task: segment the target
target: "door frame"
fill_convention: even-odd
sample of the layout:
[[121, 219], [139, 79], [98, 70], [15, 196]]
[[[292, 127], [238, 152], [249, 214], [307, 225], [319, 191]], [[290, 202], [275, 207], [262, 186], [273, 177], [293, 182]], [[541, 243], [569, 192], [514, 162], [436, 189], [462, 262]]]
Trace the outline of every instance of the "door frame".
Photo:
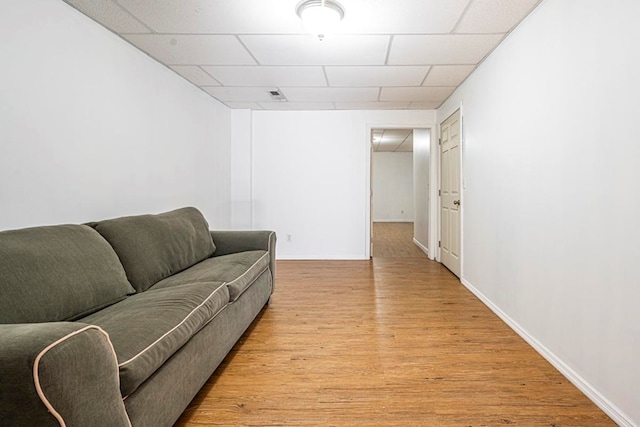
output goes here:
[[[371, 141], [371, 130], [380, 128], [389, 129], [428, 129], [430, 133], [430, 149], [431, 153], [430, 160], [430, 183], [429, 188], [430, 192], [429, 197], [430, 210], [429, 231], [429, 258], [434, 259], [436, 251], [432, 250], [432, 242], [435, 238], [434, 234], [439, 233], [439, 230], [434, 229], [436, 223], [432, 215], [433, 204], [437, 201], [433, 197], [438, 195], [437, 188], [439, 185], [439, 181], [433, 181], [434, 157], [438, 157], [433, 155], [435, 141], [435, 147], [439, 149], [435, 136], [439, 129], [437, 131], [437, 124], [432, 121], [426, 121], [422, 122], [393, 122], [367, 123], [365, 131], [366, 169], [365, 175], [366, 197], [365, 204], [366, 208], [365, 215], [365, 239], [364, 246], [366, 259], [372, 259], [372, 230], [373, 226], [372, 211], [372, 173], [373, 151]], [[431, 182], [437, 182], [437, 185], [432, 185]]]
[[441, 137], [441, 124], [459, 110], [460, 114], [460, 126], [459, 130], [460, 140], [460, 202], [461, 200], [460, 210], [460, 280], [462, 280], [464, 272], [464, 215], [465, 209], [464, 196], [464, 192], [466, 185], [464, 178], [464, 166], [466, 138], [464, 123], [464, 113], [463, 102], [452, 104], [452, 107], [447, 110], [442, 114], [438, 114], [437, 121], [437, 141], [436, 143], [438, 155], [436, 156], [437, 164], [434, 169], [437, 169], [437, 186], [435, 203], [437, 212], [435, 212], [436, 226], [435, 234], [437, 235], [435, 245], [437, 254], [435, 260], [441, 263], [441, 257], [440, 248], [438, 244], [441, 239], [441, 230], [442, 226], [441, 215], [441, 198], [438, 193], [441, 188], [441, 154], [439, 141]]

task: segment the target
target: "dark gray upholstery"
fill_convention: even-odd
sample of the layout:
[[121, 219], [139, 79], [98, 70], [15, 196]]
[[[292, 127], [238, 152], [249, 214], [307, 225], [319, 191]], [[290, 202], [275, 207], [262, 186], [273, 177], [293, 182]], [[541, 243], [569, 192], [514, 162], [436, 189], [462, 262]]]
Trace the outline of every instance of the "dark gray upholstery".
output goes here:
[[120, 371], [120, 385], [123, 397], [129, 395], [209, 321], [229, 302], [229, 292], [222, 282], [201, 282], [148, 291], [129, 298], [81, 320], [83, 322], [99, 326], [108, 333], [116, 352]]
[[94, 230], [89, 227], [80, 225], [62, 225], [47, 227], [40, 227], [0, 232], [0, 323], [24, 323], [73, 320], [121, 300], [135, 292], [127, 280], [124, 270], [111, 246]]
[[[12, 324], [0, 324], [0, 426], [171, 426], [269, 299], [274, 287], [275, 255], [275, 233], [264, 231], [210, 232], [202, 215], [191, 207], [163, 214], [115, 219], [84, 225], [46, 227], [0, 233], [0, 318]], [[220, 250], [216, 251], [213, 238], [220, 240]], [[66, 319], [77, 320], [72, 322], [49, 321]]]
[[198, 333], [153, 375], [124, 401], [134, 427], [170, 427], [177, 420], [189, 403], [201, 388], [264, 306], [273, 289], [270, 274], [266, 271], [254, 284], [233, 303], [228, 305], [215, 319]]
[[277, 240], [275, 232], [262, 230], [239, 231], [235, 230], [213, 230], [211, 233], [213, 239], [216, 243], [216, 251], [214, 256], [221, 256], [233, 253], [248, 251], [259, 250], [269, 251], [270, 256], [270, 270], [273, 283], [275, 287], [276, 261], [276, 244]]
[[185, 269], [209, 257], [215, 252], [216, 248], [210, 234], [207, 221], [197, 209], [188, 207], [156, 215], [145, 215], [124, 217], [97, 222], [92, 225], [112, 246], [120, 259], [130, 282], [138, 292], [142, 292], [160, 280]]
[[[48, 323], [0, 325], [0, 426], [61, 426], [53, 412], [69, 426], [96, 426], [96, 420], [100, 420], [100, 425], [119, 427], [129, 426], [129, 422], [119, 390], [118, 369], [115, 355], [106, 334], [98, 328], [77, 322], [52, 322]], [[53, 411], [48, 411], [45, 402]], [[38, 395], [37, 386], [41, 391]]]
[[169, 277], [157, 283], [151, 289], [160, 289], [181, 284], [212, 280], [226, 282], [229, 292], [230, 301], [234, 301], [265, 271], [269, 268], [269, 253], [262, 250], [256, 250], [229, 254], [208, 259], [197, 264], [184, 271]]

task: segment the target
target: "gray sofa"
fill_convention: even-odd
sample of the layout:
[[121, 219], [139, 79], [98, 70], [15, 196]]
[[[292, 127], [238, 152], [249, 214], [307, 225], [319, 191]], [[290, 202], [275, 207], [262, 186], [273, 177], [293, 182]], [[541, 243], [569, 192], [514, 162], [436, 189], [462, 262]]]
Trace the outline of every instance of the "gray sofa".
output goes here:
[[202, 214], [194, 208], [184, 208], [162, 214], [124, 217], [89, 224], [40, 227], [0, 232], [0, 424], [10, 426], [169, 426], [173, 424], [268, 301], [273, 291], [275, 267], [275, 233], [267, 231], [211, 231]]

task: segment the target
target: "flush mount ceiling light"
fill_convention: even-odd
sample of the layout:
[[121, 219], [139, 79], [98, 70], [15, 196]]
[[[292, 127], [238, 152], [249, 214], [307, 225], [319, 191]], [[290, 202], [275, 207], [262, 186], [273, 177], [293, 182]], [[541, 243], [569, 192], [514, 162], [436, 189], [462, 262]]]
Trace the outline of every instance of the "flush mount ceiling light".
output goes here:
[[318, 37], [320, 41], [335, 28], [344, 17], [344, 10], [340, 4], [332, 0], [303, 0], [296, 8], [296, 12], [302, 21], [306, 31]]

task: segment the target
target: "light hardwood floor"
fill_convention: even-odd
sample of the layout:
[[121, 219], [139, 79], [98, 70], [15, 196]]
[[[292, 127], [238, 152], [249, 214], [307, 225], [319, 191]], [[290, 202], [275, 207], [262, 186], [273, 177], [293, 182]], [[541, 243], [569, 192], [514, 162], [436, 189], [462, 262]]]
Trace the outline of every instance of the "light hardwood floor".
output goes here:
[[384, 222], [374, 222], [372, 231], [373, 247], [373, 257], [412, 257], [427, 258], [426, 254], [413, 243], [413, 234], [414, 222], [408, 222], [386, 223]]
[[276, 287], [270, 302], [178, 421], [178, 426], [474, 426], [613, 426], [613, 422], [477, 299], [444, 267], [425, 258], [375, 258], [369, 261], [278, 261]]

